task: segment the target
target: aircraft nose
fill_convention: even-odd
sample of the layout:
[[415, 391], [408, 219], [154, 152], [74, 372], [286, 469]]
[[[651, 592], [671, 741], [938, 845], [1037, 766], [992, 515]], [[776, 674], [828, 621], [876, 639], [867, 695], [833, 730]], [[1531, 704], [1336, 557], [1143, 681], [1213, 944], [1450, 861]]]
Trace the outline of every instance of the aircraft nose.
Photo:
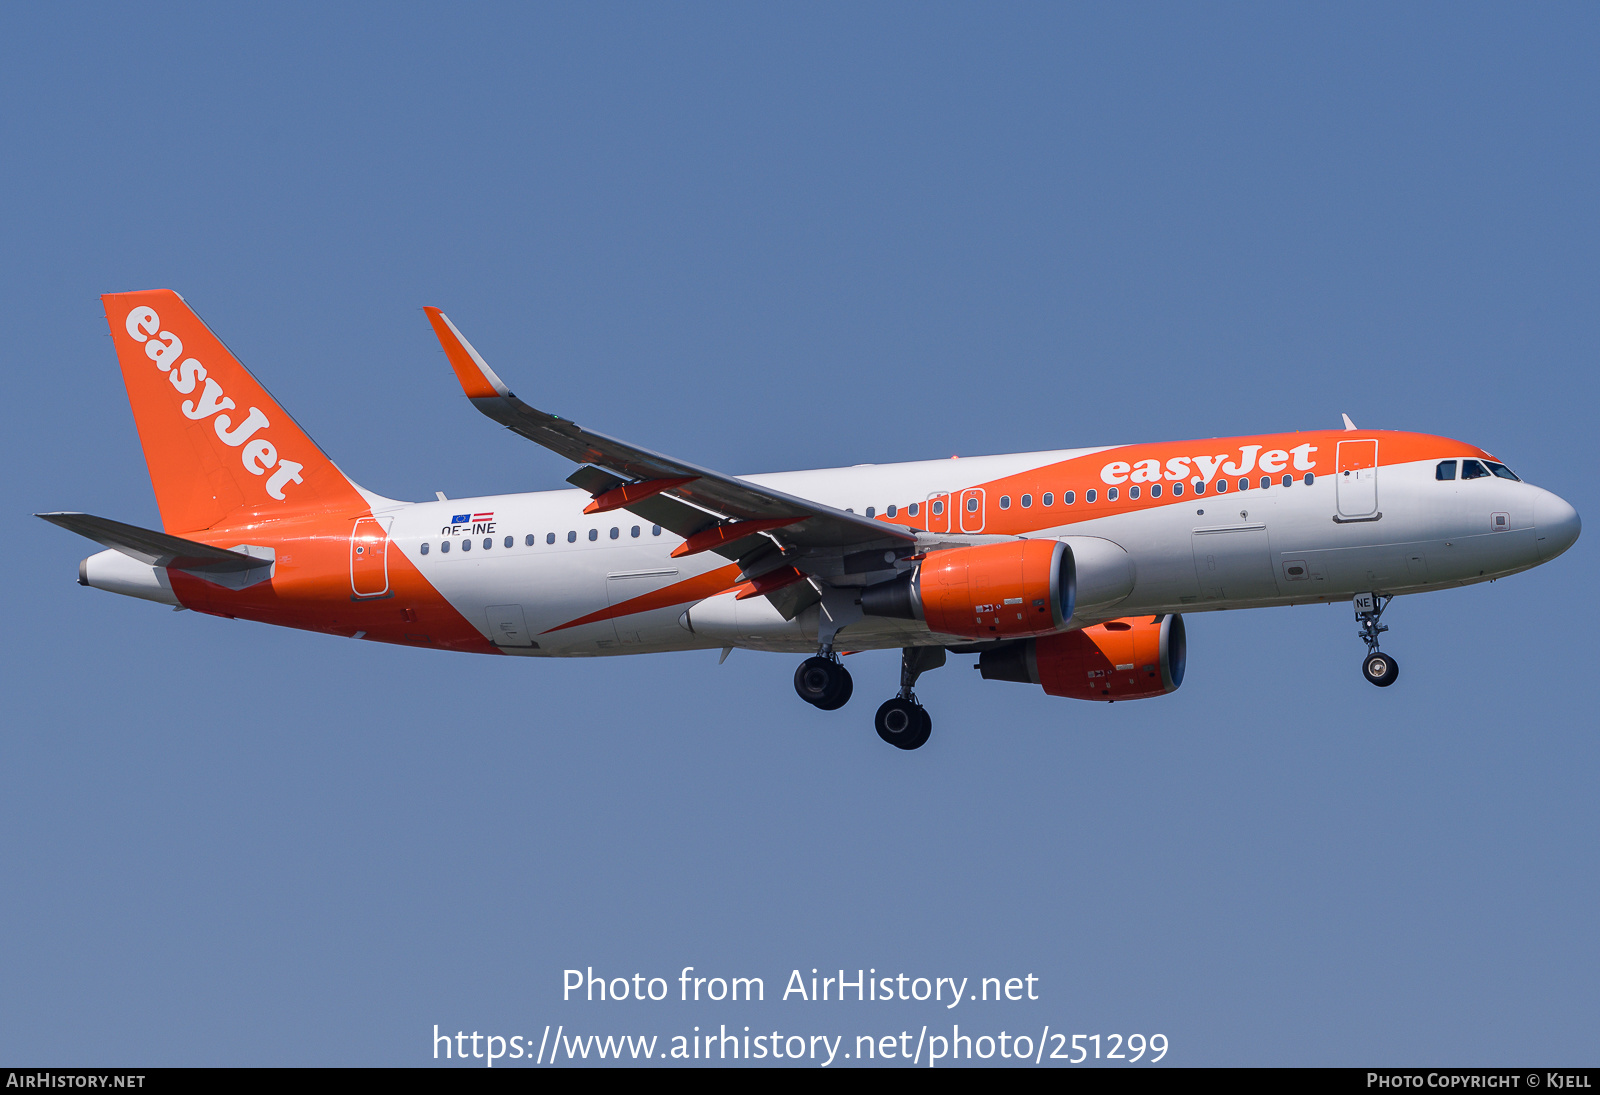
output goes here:
[[1581, 520], [1575, 508], [1560, 497], [1544, 491], [1535, 502], [1535, 522], [1538, 552], [1542, 560], [1547, 561], [1563, 553], [1575, 543], [1581, 531]]

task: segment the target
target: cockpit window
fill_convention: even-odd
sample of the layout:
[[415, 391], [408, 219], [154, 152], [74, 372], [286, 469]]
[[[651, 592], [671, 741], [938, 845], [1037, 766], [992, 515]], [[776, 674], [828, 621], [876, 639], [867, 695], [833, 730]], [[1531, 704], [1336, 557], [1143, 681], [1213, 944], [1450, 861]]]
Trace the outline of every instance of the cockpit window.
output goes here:
[[1494, 475], [1500, 478], [1520, 482], [1520, 480], [1508, 467], [1501, 463], [1490, 461], [1485, 461], [1488, 467]]
[[1479, 460], [1468, 459], [1462, 461], [1462, 468], [1461, 479], [1466, 480], [1487, 477], [1491, 475]]
[[1457, 462], [1454, 460], [1447, 460], [1439, 463], [1436, 467], [1436, 480], [1441, 481], [1453, 481], [1456, 477]]

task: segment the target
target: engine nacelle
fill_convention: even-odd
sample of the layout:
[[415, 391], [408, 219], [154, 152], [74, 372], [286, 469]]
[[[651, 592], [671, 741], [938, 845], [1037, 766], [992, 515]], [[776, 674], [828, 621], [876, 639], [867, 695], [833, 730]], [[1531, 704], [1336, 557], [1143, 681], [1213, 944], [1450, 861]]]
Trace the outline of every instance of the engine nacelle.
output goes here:
[[1161, 617], [1133, 617], [1077, 630], [1037, 637], [982, 653], [978, 664], [983, 678], [1041, 685], [1047, 694], [1103, 702], [1143, 698], [1174, 692], [1182, 683], [1186, 664], [1186, 636], [1181, 614]]
[[863, 589], [860, 603], [864, 614], [922, 620], [932, 632], [976, 639], [1044, 635], [1061, 629], [1073, 615], [1076, 584], [1072, 551], [1056, 540], [1016, 540], [930, 552], [913, 570], [892, 581]]

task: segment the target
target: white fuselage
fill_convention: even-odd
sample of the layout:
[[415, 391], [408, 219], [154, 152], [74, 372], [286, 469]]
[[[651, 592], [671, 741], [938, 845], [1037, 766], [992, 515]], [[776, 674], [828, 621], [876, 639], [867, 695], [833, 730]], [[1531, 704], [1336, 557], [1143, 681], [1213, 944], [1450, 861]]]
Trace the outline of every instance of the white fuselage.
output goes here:
[[[1485, 581], [1530, 568], [1568, 546], [1545, 549], [1539, 526], [1542, 506], [1551, 519], [1571, 511], [1564, 501], [1536, 486], [1498, 478], [1438, 481], [1433, 460], [1382, 466], [1375, 481], [1377, 517], [1341, 519], [1338, 476], [1219, 494], [1102, 517], [1085, 501], [1037, 508], [1040, 524], [1028, 537], [1087, 536], [1107, 538], [1128, 552], [1136, 574], [1132, 592], [1099, 618], [1346, 600], [1358, 592], [1413, 593]], [[375, 507], [375, 517], [391, 520], [389, 538], [452, 606], [506, 652], [538, 656], [589, 656], [736, 645], [801, 652], [815, 649], [816, 626], [805, 615], [787, 622], [760, 597], [741, 602], [738, 633], [698, 634], [688, 629], [683, 601], [576, 624], [584, 618], [730, 565], [715, 553], [670, 558], [681, 539], [624, 511], [586, 517], [587, 492], [564, 490]], [[1098, 451], [1086, 449], [756, 475], [748, 481], [860, 514], [963, 489]], [[839, 643], [853, 650], [946, 642], [917, 621], [867, 618], [842, 630]], [[998, 500], [986, 497], [975, 511], [962, 511], [960, 534], [980, 538]], [[469, 510], [493, 519], [466, 523], [451, 520]], [[506, 622], [508, 608], [519, 609], [521, 626]]]

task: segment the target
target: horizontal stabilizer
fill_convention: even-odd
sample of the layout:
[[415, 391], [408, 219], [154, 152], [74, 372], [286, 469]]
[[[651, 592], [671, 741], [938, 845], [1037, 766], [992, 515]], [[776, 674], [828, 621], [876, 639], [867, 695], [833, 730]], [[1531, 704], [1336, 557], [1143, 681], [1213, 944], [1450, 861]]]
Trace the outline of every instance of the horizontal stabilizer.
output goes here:
[[58, 512], [34, 514], [42, 519], [116, 550], [147, 565], [208, 573], [244, 572], [264, 566], [263, 560], [238, 552], [215, 547], [163, 533], [83, 513]]

